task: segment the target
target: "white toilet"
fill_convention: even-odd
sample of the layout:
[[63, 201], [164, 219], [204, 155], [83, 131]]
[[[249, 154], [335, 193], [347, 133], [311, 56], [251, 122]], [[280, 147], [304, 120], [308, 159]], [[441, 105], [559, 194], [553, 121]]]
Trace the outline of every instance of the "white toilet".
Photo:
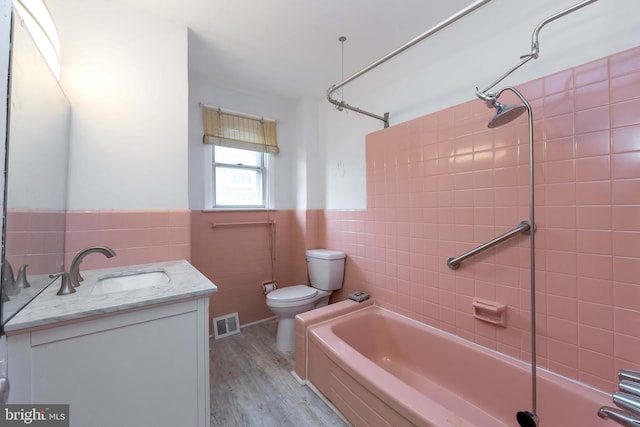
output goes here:
[[277, 348], [282, 351], [290, 351], [294, 350], [295, 324], [294, 317], [298, 314], [327, 305], [332, 291], [342, 287], [346, 254], [340, 251], [321, 249], [306, 250], [306, 259], [311, 286], [297, 285], [277, 289], [267, 294], [267, 305], [272, 312], [279, 316], [277, 332]]

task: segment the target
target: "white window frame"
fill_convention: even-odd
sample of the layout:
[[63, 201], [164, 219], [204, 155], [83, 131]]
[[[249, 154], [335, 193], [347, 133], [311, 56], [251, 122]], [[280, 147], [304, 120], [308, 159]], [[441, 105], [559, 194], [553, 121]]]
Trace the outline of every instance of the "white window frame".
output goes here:
[[[258, 153], [263, 155], [263, 162], [262, 167], [233, 165], [222, 163], [216, 163], [214, 159], [214, 145], [205, 145], [204, 166], [204, 192], [205, 210], [262, 210], [269, 209], [271, 204], [272, 173], [271, 160], [272, 155], [268, 153]], [[215, 192], [215, 168], [217, 164], [226, 167], [235, 167], [245, 169], [262, 169], [262, 185], [263, 205], [216, 205]]]

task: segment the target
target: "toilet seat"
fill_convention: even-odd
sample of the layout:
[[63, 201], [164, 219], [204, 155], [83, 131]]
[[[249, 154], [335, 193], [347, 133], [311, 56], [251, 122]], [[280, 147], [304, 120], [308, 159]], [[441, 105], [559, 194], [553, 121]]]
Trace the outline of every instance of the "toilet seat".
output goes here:
[[267, 294], [267, 302], [281, 303], [302, 302], [308, 300], [313, 300], [318, 293], [317, 289], [304, 285], [295, 285], [277, 289]]

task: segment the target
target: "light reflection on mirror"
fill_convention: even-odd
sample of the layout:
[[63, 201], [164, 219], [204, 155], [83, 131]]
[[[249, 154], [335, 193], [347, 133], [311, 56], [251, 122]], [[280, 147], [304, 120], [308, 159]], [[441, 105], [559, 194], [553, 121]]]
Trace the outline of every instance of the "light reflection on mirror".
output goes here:
[[[2, 295], [8, 299], [3, 302], [2, 325], [22, 308], [51, 282], [49, 275], [64, 270], [64, 245], [70, 106], [58, 83], [20, 19], [14, 10], [12, 30], [12, 40], [7, 155], [5, 250], [5, 264], [12, 267], [12, 274], [5, 268], [2, 284]], [[29, 287], [15, 286], [15, 280], [22, 265]]]
[[13, 4], [17, 13], [22, 19], [22, 23], [27, 29], [54, 76], [59, 82], [61, 73], [60, 58], [60, 51], [59, 40], [56, 28], [51, 15], [48, 9], [42, 0], [14, 0]]

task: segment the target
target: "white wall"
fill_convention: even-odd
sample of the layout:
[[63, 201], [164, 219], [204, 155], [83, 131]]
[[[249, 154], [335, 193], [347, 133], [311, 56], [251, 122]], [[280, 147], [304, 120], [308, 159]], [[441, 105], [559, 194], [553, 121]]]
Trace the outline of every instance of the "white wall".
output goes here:
[[[189, 72], [189, 208], [195, 210], [204, 209], [204, 170], [208, 147], [201, 142], [203, 133], [201, 103], [243, 113], [278, 120], [277, 133], [280, 153], [272, 157], [274, 187], [272, 191], [273, 207], [277, 209], [294, 209], [297, 205], [298, 194], [297, 169], [301, 154], [299, 144], [305, 142], [299, 140], [304, 133], [304, 117], [311, 115], [297, 108], [298, 103], [292, 100], [263, 95], [249, 94], [227, 88], [220, 87], [208, 77]], [[316, 121], [315, 111], [311, 116], [311, 120]]]
[[[321, 104], [319, 115], [320, 140], [319, 144], [325, 152], [323, 170], [325, 186], [325, 195], [324, 206], [328, 209], [358, 209], [366, 207], [366, 168], [365, 147], [364, 143], [366, 134], [383, 127], [382, 123], [346, 110], [339, 112], [326, 101]], [[345, 98], [346, 102], [367, 110], [368, 104], [358, 105]], [[381, 114], [385, 112], [381, 110]]]
[[17, 21], [12, 34], [11, 79], [11, 105], [8, 152], [9, 160], [6, 199], [7, 208], [33, 209], [65, 211], [67, 199], [66, 195], [70, 116], [70, 106], [57, 81], [25, 26]]
[[48, 4], [59, 32], [61, 48], [62, 75], [61, 84], [72, 104], [72, 114], [68, 208], [72, 210], [87, 209], [184, 209], [188, 207], [187, 187], [187, 137], [188, 121], [186, 105], [188, 100], [187, 63], [187, 29], [183, 27], [117, 3], [104, 0], [48, 0]]
[[324, 156], [324, 152], [319, 146], [318, 111], [319, 106], [316, 100], [309, 98], [299, 98], [295, 106], [295, 117], [297, 132], [295, 139], [294, 156], [294, 162], [290, 179], [295, 193], [295, 209], [320, 209], [324, 207], [325, 182], [317, 177], [322, 176]]
[[[316, 107], [310, 99], [289, 100], [221, 88], [206, 77], [187, 74], [187, 29], [107, 0], [47, 0], [61, 33], [63, 86], [73, 106], [69, 209], [203, 208], [203, 160], [199, 102], [277, 119], [281, 154], [275, 157], [275, 208], [304, 208], [357, 209], [366, 207], [365, 134], [383, 128], [380, 122], [352, 112], [338, 112], [319, 95]], [[575, 4], [578, 0], [496, 0], [345, 87], [345, 102], [379, 114], [390, 111], [392, 125], [475, 98], [473, 88], [487, 84], [517, 63], [520, 55], [530, 52], [531, 33], [538, 22], [558, 10]], [[540, 58], [527, 64], [504, 83], [520, 83], [640, 44], [640, 3], [636, 0], [601, 0], [542, 29]]]
[[[476, 85], [483, 88], [519, 62], [519, 56], [530, 52], [532, 32], [538, 23], [552, 14], [577, 3], [577, 0], [494, 0], [487, 5], [396, 57], [345, 87], [344, 99], [348, 103], [379, 115], [389, 111], [392, 125], [473, 99]], [[517, 84], [640, 45], [640, 2], [636, 0], [602, 0], [548, 24], [540, 32], [540, 57], [528, 63], [500, 85]], [[352, 113], [338, 112], [324, 99], [320, 104], [319, 120], [321, 132], [320, 143], [326, 152], [325, 177], [327, 188], [326, 207], [332, 209], [366, 208], [365, 134], [382, 129], [382, 122]]]

